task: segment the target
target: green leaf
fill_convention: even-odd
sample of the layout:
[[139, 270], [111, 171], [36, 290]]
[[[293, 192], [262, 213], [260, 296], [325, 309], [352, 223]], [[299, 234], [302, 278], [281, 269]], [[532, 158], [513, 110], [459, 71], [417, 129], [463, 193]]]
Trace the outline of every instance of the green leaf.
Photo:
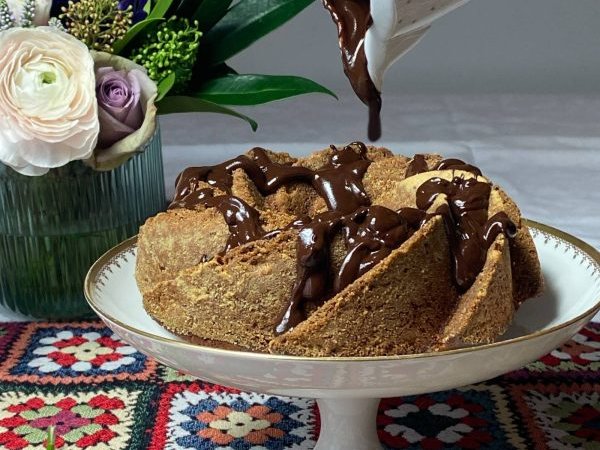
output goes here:
[[125, 36], [121, 39], [115, 42], [113, 46], [115, 54], [119, 55], [127, 46], [138, 34], [142, 32], [150, 25], [154, 24], [163, 20], [162, 18], [147, 18], [137, 23], [129, 29]]
[[240, 118], [249, 123], [253, 131], [256, 131], [258, 124], [251, 118], [233, 110], [209, 101], [193, 97], [185, 96], [167, 96], [158, 103], [158, 110], [159, 114], [183, 113], [190, 112], [205, 112], [229, 115]]
[[193, 15], [191, 20], [197, 20], [199, 24], [199, 29], [204, 32], [209, 30], [225, 16], [233, 0], [203, 0], [199, 5]]
[[157, 103], [164, 98], [173, 87], [175, 83], [176, 79], [175, 73], [171, 73], [159, 83], [157, 87], [158, 89], [158, 95], [156, 101]]
[[156, 18], [160, 19], [164, 18], [174, 0], [158, 0], [156, 4], [150, 13], [147, 19], [156, 19]]
[[208, 59], [203, 60], [216, 64], [223, 62], [248, 47], [253, 43], [288, 21], [312, 3], [315, 0], [243, 0], [231, 7], [220, 22], [204, 36], [203, 43]]
[[232, 105], [255, 105], [309, 93], [324, 93], [337, 98], [333, 92], [313, 81], [305, 78], [293, 76], [261, 75], [248, 74], [244, 75], [236, 75], [232, 74], [211, 80], [202, 85], [199, 91], [194, 94], [196, 97], [219, 104]]

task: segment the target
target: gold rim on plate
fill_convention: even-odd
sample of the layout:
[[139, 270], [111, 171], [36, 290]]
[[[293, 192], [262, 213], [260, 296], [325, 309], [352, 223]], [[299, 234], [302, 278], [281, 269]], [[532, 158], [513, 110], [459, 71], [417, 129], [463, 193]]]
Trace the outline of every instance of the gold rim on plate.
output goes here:
[[[600, 309], [600, 297], [596, 301], [595, 305], [576, 317], [566, 322], [519, 337], [497, 342], [436, 352], [388, 356], [366, 357], [307, 357], [258, 353], [223, 349], [199, 345], [184, 341], [158, 335], [136, 328], [121, 321], [104, 312], [94, 301], [93, 286], [100, 272], [111, 260], [136, 244], [137, 235], [122, 242], [107, 252], [96, 261], [89, 270], [84, 283], [84, 294], [90, 306], [99, 316], [132, 333], [140, 335], [150, 339], [185, 348], [191, 348], [215, 355], [231, 356], [267, 360], [279, 360], [302, 361], [314, 363], [323, 362], [340, 362], [389, 361], [446, 356], [500, 347], [528, 340], [547, 335], [568, 327], [588, 317], [592, 318]], [[526, 225], [567, 242], [588, 256], [600, 267], [600, 252], [590, 245], [578, 238], [558, 229], [532, 220], [524, 219]]]

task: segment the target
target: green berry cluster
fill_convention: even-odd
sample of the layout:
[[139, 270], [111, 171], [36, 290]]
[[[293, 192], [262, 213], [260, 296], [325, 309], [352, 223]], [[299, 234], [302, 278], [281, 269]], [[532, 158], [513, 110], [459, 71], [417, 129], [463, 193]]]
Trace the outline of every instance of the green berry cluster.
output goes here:
[[87, 45], [90, 49], [112, 53], [114, 43], [125, 36], [132, 24], [133, 11], [131, 5], [125, 10], [119, 9], [119, 0], [80, 0], [76, 2], [69, 0], [68, 5], [62, 8], [62, 13], [60, 17], [69, 33]]
[[173, 17], [160, 26], [156, 34], [148, 34], [143, 44], [132, 52], [131, 59], [147, 69], [149, 77], [158, 84], [171, 74], [175, 74], [175, 83], [172, 89], [172, 93], [180, 93], [185, 90], [193, 75], [193, 69], [197, 59], [197, 52], [202, 34], [198, 29], [198, 21], [191, 24], [187, 19]]

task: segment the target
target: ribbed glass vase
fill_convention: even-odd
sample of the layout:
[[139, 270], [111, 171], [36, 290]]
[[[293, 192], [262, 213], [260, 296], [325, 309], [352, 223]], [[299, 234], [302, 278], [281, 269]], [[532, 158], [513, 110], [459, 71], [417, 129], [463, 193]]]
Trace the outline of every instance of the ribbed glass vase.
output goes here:
[[146, 145], [145, 149], [119, 168], [106, 172], [95, 171], [77, 161], [38, 177], [23, 176], [0, 163], [0, 303], [12, 310], [39, 318], [56, 319], [80, 318], [92, 315], [83, 295], [83, 282], [88, 269], [99, 256], [123, 240], [137, 233], [139, 227], [148, 217], [166, 208], [160, 130]]

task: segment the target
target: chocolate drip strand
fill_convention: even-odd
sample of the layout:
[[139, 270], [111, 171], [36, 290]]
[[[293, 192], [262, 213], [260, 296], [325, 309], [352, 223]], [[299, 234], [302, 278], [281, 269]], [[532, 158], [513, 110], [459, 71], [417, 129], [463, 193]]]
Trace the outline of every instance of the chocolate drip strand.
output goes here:
[[[339, 212], [325, 212], [301, 229], [298, 239], [297, 252], [297, 276], [288, 305], [275, 326], [275, 333], [281, 335], [306, 319], [306, 303], [319, 305], [342, 290], [371, 269], [384, 259], [410, 237], [420, 226], [426, 215], [423, 211], [405, 208], [397, 212], [381, 206], [360, 207], [355, 213], [343, 215]], [[331, 245], [334, 237], [341, 231], [344, 239], [347, 253], [337, 274], [331, 278]]]
[[336, 229], [341, 224], [342, 214], [334, 212], [328, 212], [321, 215], [300, 230], [298, 238], [296, 261], [297, 272], [296, 279], [287, 307], [277, 322], [275, 333], [279, 335], [284, 333], [306, 319], [305, 304], [308, 300], [320, 304], [326, 300], [329, 289], [330, 241]]
[[418, 188], [416, 202], [418, 208], [422, 210], [428, 210], [440, 195], [446, 195], [447, 202], [436, 209], [436, 214], [442, 215], [446, 224], [453, 259], [455, 279], [457, 285], [463, 292], [469, 288], [483, 268], [489, 247], [500, 232], [510, 237], [514, 237], [516, 227], [504, 213], [499, 213], [488, 220], [489, 197], [491, 190], [490, 184], [481, 182], [474, 178], [468, 179], [456, 177], [451, 181], [433, 177]]
[[230, 193], [233, 185], [233, 172], [238, 169], [244, 170], [262, 195], [268, 195], [277, 191], [280, 187], [296, 182], [311, 184], [320, 196], [324, 198], [330, 210], [351, 212], [362, 206], [369, 205], [370, 203], [361, 181], [371, 162], [367, 157], [367, 147], [361, 142], [355, 142], [340, 149], [332, 145], [332, 154], [327, 165], [316, 171], [304, 167], [273, 163], [264, 149], [256, 148], [251, 151], [252, 157], [243, 155], [218, 165], [205, 167], [188, 168], [178, 177], [175, 198], [171, 206], [173, 208], [179, 207], [192, 208], [203, 203], [203, 195], [199, 195], [195, 190], [201, 182], [207, 183], [214, 189], [218, 189], [225, 193]]
[[231, 249], [249, 242], [262, 239], [268, 234], [260, 224], [260, 215], [258, 211], [239, 198], [228, 195], [209, 198], [205, 203], [206, 207], [213, 207], [220, 211], [224, 218], [228, 226], [230, 234], [223, 253], [225, 253]]
[[413, 158], [410, 162], [406, 170], [405, 174], [405, 178], [421, 173], [426, 172], [429, 170], [427, 163], [423, 154], [415, 154]]
[[481, 170], [477, 167], [469, 164], [459, 159], [451, 158], [445, 159], [439, 162], [433, 169], [429, 169], [426, 161], [424, 155], [420, 154], [416, 154], [410, 162], [405, 173], [405, 178], [432, 170], [460, 170], [472, 173], [477, 176], [481, 176], [482, 174]]
[[339, 44], [341, 51], [344, 71], [357, 95], [365, 105], [369, 106], [369, 115], [368, 136], [370, 140], [375, 141], [381, 137], [381, 122], [380, 115], [382, 104], [381, 94], [373, 82], [368, 70], [368, 63], [364, 47], [365, 36], [372, 23], [369, 0], [323, 0], [324, 6], [330, 13], [338, 29]]
[[252, 241], [268, 238], [275, 234], [274, 232], [266, 232], [262, 227], [260, 223], [260, 213], [241, 199], [235, 196], [227, 195], [214, 196], [214, 191], [208, 187], [191, 194], [183, 199], [182, 203], [190, 202], [193, 204], [198, 202], [207, 208], [215, 208], [222, 214], [229, 230], [229, 236], [225, 248], [220, 254], [224, 254], [231, 249]]
[[238, 169], [244, 170], [263, 196], [273, 193], [280, 187], [294, 181], [304, 181], [309, 180], [313, 172], [307, 168], [276, 163], [271, 161], [266, 151], [260, 148], [255, 148], [251, 150], [252, 157], [242, 155], [218, 165], [212, 166], [187, 168], [179, 176], [176, 183], [176, 192], [172, 207], [184, 207], [191, 208], [203, 202], [200, 198], [196, 204], [193, 199], [187, 199], [194, 191], [201, 182], [209, 184], [213, 189], [218, 189], [225, 193], [230, 193], [233, 185], [233, 172]]
[[[272, 237], [282, 231], [278, 229], [268, 233], [261, 228], [259, 212], [239, 198], [231, 195], [233, 184], [233, 171], [243, 169], [263, 196], [271, 194], [281, 187], [296, 182], [304, 182], [312, 185], [320, 196], [324, 198], [329, 209], [343, 213], [353, 212], [360, 207], [369, 205], [370, 201], [361, 182], [371, 162], [367, 158], [367, 148], [362, 142], [355, 142], [340, 149], [331, 145], [332, 153], [327, 164], [321, 169], [314, 171], [304, 167], [273, 163], [264, 149], [256, 148], [251, 151], [252, 157], [244, 155], [214, 166], [188, 168], [181, 173], [177, 180], [175, 197], [170, 208], [185, 208], [192, 209], [199, 205], [206, 207], [215, 207], [222, 213], [231, 233], [224, 252], [232, 248], [254, 240]], [[216, 189], [227, 194], [215, 197]], [[211, 186], [196, 190], [203, 182]]]
[[460, 170], [472, 173], [477, 176], [481, 176], [482, 174], [481, 170], [477, 167], [466, 163], [463, 160], [452, 158], [442, 160], [433, 170]]
[[[325, 199], [329, 210], [345, 213], [353, 212], [361, 206], [370, 205], [370, 200], [364, 188], [362, 180], [371, 162], [367, 157], [367, 148], [363, 143], [355, 142], [341, 150], [331, 145], [333, 152], [327, 165], [313, 173], [311, 183], [321, 197]], [[352, 149], [358, 148], [358, 153]]]

